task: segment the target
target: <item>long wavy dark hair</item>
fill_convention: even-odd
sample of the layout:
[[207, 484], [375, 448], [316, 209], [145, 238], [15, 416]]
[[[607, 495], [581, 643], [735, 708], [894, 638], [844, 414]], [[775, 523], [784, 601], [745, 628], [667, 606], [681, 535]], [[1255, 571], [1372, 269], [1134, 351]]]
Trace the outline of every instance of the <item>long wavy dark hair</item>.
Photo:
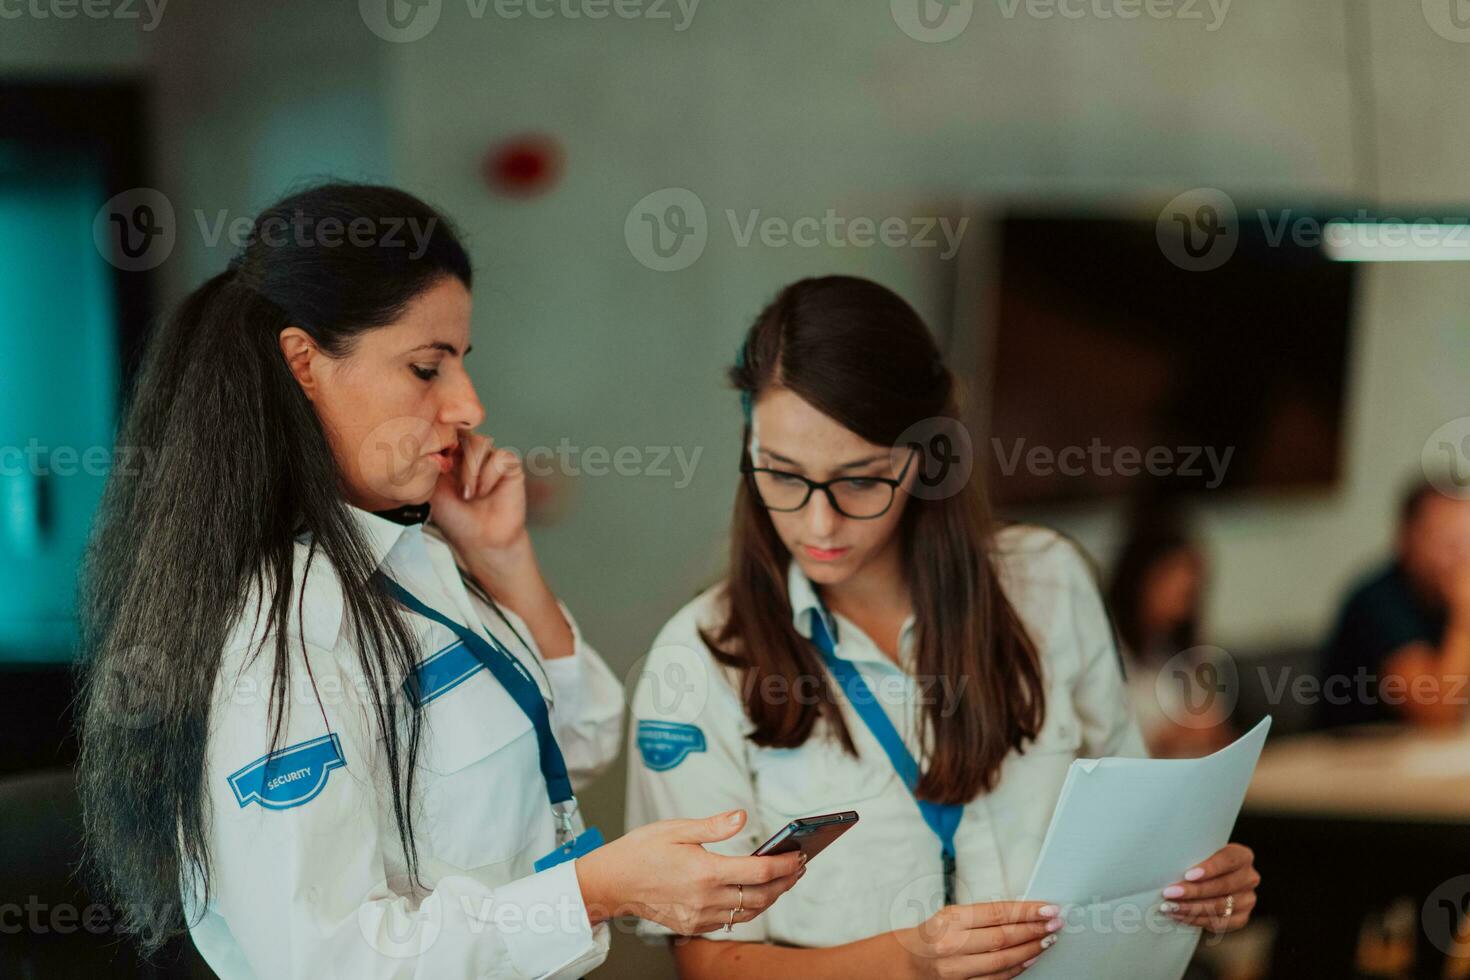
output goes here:
[[[991, 556], [993, 525], [977, 470], [961, 491], [942, 499], [909, 498], [900, 526], [903, 571], [913, 597], [919, 675], [967, 682], [966, 697], [951, 715], [936, 698], [928, 703], [919, 795], [935, 802], [961, 803], [993, 788], [1005, 755], [1037, 735], [1045, 715], [1045, 690], [1037, 649], [1000, 586]], [[787, 389], [870, 443], [893, 447], [913, 424], [932, 418], [960, 419], [955, 380], [918, 314], [895, 293], [868, 280], [838, 276], [800, 280], [782, 290], [748, 331], [742, 359], [729, 374], [748, 406], [773, 387]], [[793, 747], [806, 743], [821, 719], [849, 753], [857, 754], [818, 652], [794, 627], [786, 582], [790, 555], [748, 482], [741, 482], [735, 501], [731, 567], [726, 587], [729, 614], [722, 626], [701, 636], [718, 660], [741, 671], [744, 709], [755, 727], [750, 739], [762, 746]], [[765, 698], [765, 677], [783, 677], [787, 692], [817, 687], [816, 698]], [[751, 422], [747, 419], [741, 460], [750, 465]]]
[[372, 553], [347, 508], [343, 479], [316, 412], [289, 370], [278, 337], [289, 324], [305, 330], [328, 356], [346, 356], [360, 334], [396, 321], [411, 301], [448, 276], [471, 287], [470, 261], [447, 220], [417, 198], [390, 187], [331, 183], [290, 195], [259, 215], [241, 255], [188, 296], [151, 337], [120, 428], [119, 444], [144, 449], [163, 462], [140, 473], [111, 473], [89, 545], [82, 581], [81, 751], [79, 777], [89, 869], [147, 953], [184, 928], [180, 888], [191, 881], [201, 908], [210, 895], [209, 792], [203, 781], [211, 706], [223, 649], [252, 592], [262, 596], [266, 629], [252, 655], [273, 657], [271, 752], [278, 746], [287, 705], [296, 536], [310, 535], [306, 564], [323, 560], [340, 580], [360, 669], [375, 694], [375, 723], [385, 746], [397, 827], [412, 877], [418, 872], [411, 808], [420, 719], [389, 686], [417, 660], [412, 632], [395, 603], [371, 585]]

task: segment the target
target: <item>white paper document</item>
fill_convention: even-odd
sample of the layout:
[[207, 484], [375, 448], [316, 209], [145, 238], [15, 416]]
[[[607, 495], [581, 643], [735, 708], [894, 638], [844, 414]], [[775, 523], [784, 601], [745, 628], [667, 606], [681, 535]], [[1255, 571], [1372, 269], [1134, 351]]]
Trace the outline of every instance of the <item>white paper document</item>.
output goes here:
[[1182, 880], [1184, 872], [1223, 847], [1236, 820], [1270, 725], [1269, 716], [1231, 745], [1205, 758], [1179, 760], [1110, 758], [1073, 761], [1024, 898], [1062, 905], [1066, 923], [1056, 943], [1026, 972], [1027, 980], [1179, 980], [1197, 945], [1202, 930], [1180, 924], [1159, 910], [1164, 887]]

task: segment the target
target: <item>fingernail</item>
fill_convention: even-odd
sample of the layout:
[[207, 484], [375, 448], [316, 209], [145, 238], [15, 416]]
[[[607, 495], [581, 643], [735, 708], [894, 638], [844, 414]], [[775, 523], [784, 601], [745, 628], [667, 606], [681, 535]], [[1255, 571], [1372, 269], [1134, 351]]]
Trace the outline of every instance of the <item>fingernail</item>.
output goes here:
[[462, 498], [466, 501], [470, 500], [471, 491], [469, 486], [465, 486], [462, 491]]
[[1166, 898], [1180, 898], [1185, 894], [1185, 890], [1183, 886], [1175, 885], [1171, 885], [1163, 890], [1162, 895]]
[[741, 816], [740, 811], [732, 811], [727, 818], [727, 823], [732, 826], [738, 824]]
[[1204, 869], [1199, 867], [1195, 867], [1186, 872], [1184, 876], [1185, 880], [1190, 881], [1196, 881], [1204, 877], [1205, 873]]
[[1062, 929], [1065, 923], [1061, 918], [1055, 918], [1048, 922], [1046, 926], [1046, 932], [1053, 933]]
[[1171, 901], [1166, 901], [1161, 903], [1159, 907], [1161, 912], [1168, 913], [1172, 913], [1179, 910], [1180, 906], [1179, 903]]
[[1052, 918], [1058, 915], [1060, 910], [1058, 906], [1054, 905], [1045, 905], [1038, 910], [1038, 914], [1043, 918]]
[[1045, 949], [1049, 948], [1056, 943], [1057, 937], [1054, 933], [1045, 937], [1041, 941], [1041, 947]]
[[1038, 957], [1033, 957], [1022, 964], [1023, 968], [1028, 968], [1037, 961]]

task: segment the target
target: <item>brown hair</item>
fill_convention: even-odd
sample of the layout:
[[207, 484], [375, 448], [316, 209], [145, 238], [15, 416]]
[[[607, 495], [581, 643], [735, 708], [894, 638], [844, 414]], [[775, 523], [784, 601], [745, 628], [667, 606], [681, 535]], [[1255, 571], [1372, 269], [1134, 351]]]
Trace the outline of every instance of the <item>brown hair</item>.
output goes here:
[[[977, 470], [960, 491], [938, 500], [911, 496], [899, 527], [904, 574], [914, 600], [918, 674], [969, 685], [967, 695], [952, 714], [935, 700], [926, 705], [918, 796], [935, 802], [963, 803], [994, 787], [1005, 756], [1037, 735], [1045, 716], [1044, 682], [1036, 648], [998, 582], [990, 548], [993, 526]], [[767, 390], [784, 387], [870, 443], [892, 446], [918, 421], [935, 418], [959, 419], [954, 379], [918, 314], [894, 292], [867, 280], [836, 276], [801, 280], [783, 289], [750, 329], [730, 379], [748, 406], [742, 460], [750, 464], [750, 405]], [[724, 590], [729, 614], [720, 629], [700, 634], [718, 661], [739, 671], [745, 712], [754, 726], [751, 741], [767, 747], [796, 747], [806, 742], [821, 718], [848, 752], [857, 755], [818, 651], [795, 628], [787, 588], [789, 553], [747, 481], [736, 493], [730, 573]], [[815, 689], [815, 697], [764, 698], [768, 678], [779, 678], [776, 688], [790, 692]]]

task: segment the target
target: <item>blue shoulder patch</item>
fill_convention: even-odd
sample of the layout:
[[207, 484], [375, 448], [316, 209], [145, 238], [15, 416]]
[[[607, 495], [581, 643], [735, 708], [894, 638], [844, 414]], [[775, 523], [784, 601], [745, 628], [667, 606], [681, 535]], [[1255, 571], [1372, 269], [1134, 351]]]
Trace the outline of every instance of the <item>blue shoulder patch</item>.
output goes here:
[[241, 809], [254, 801], [266, 808], [280, 810], [305, 804], [317, 796], [325, 785], [330, 771], [345, 766], [339, 739], [334, 732], [324, 736], [281, 749], [258, 759], [229, 776], [228, 782]]
[[666, 771], [679, 765], [691, 752], [706, 752], [706, 741], [703, 731], [694, 725], [668, 722], [643, 720], [638, 723], [637, 742], [645, 767], [657, 771]]

